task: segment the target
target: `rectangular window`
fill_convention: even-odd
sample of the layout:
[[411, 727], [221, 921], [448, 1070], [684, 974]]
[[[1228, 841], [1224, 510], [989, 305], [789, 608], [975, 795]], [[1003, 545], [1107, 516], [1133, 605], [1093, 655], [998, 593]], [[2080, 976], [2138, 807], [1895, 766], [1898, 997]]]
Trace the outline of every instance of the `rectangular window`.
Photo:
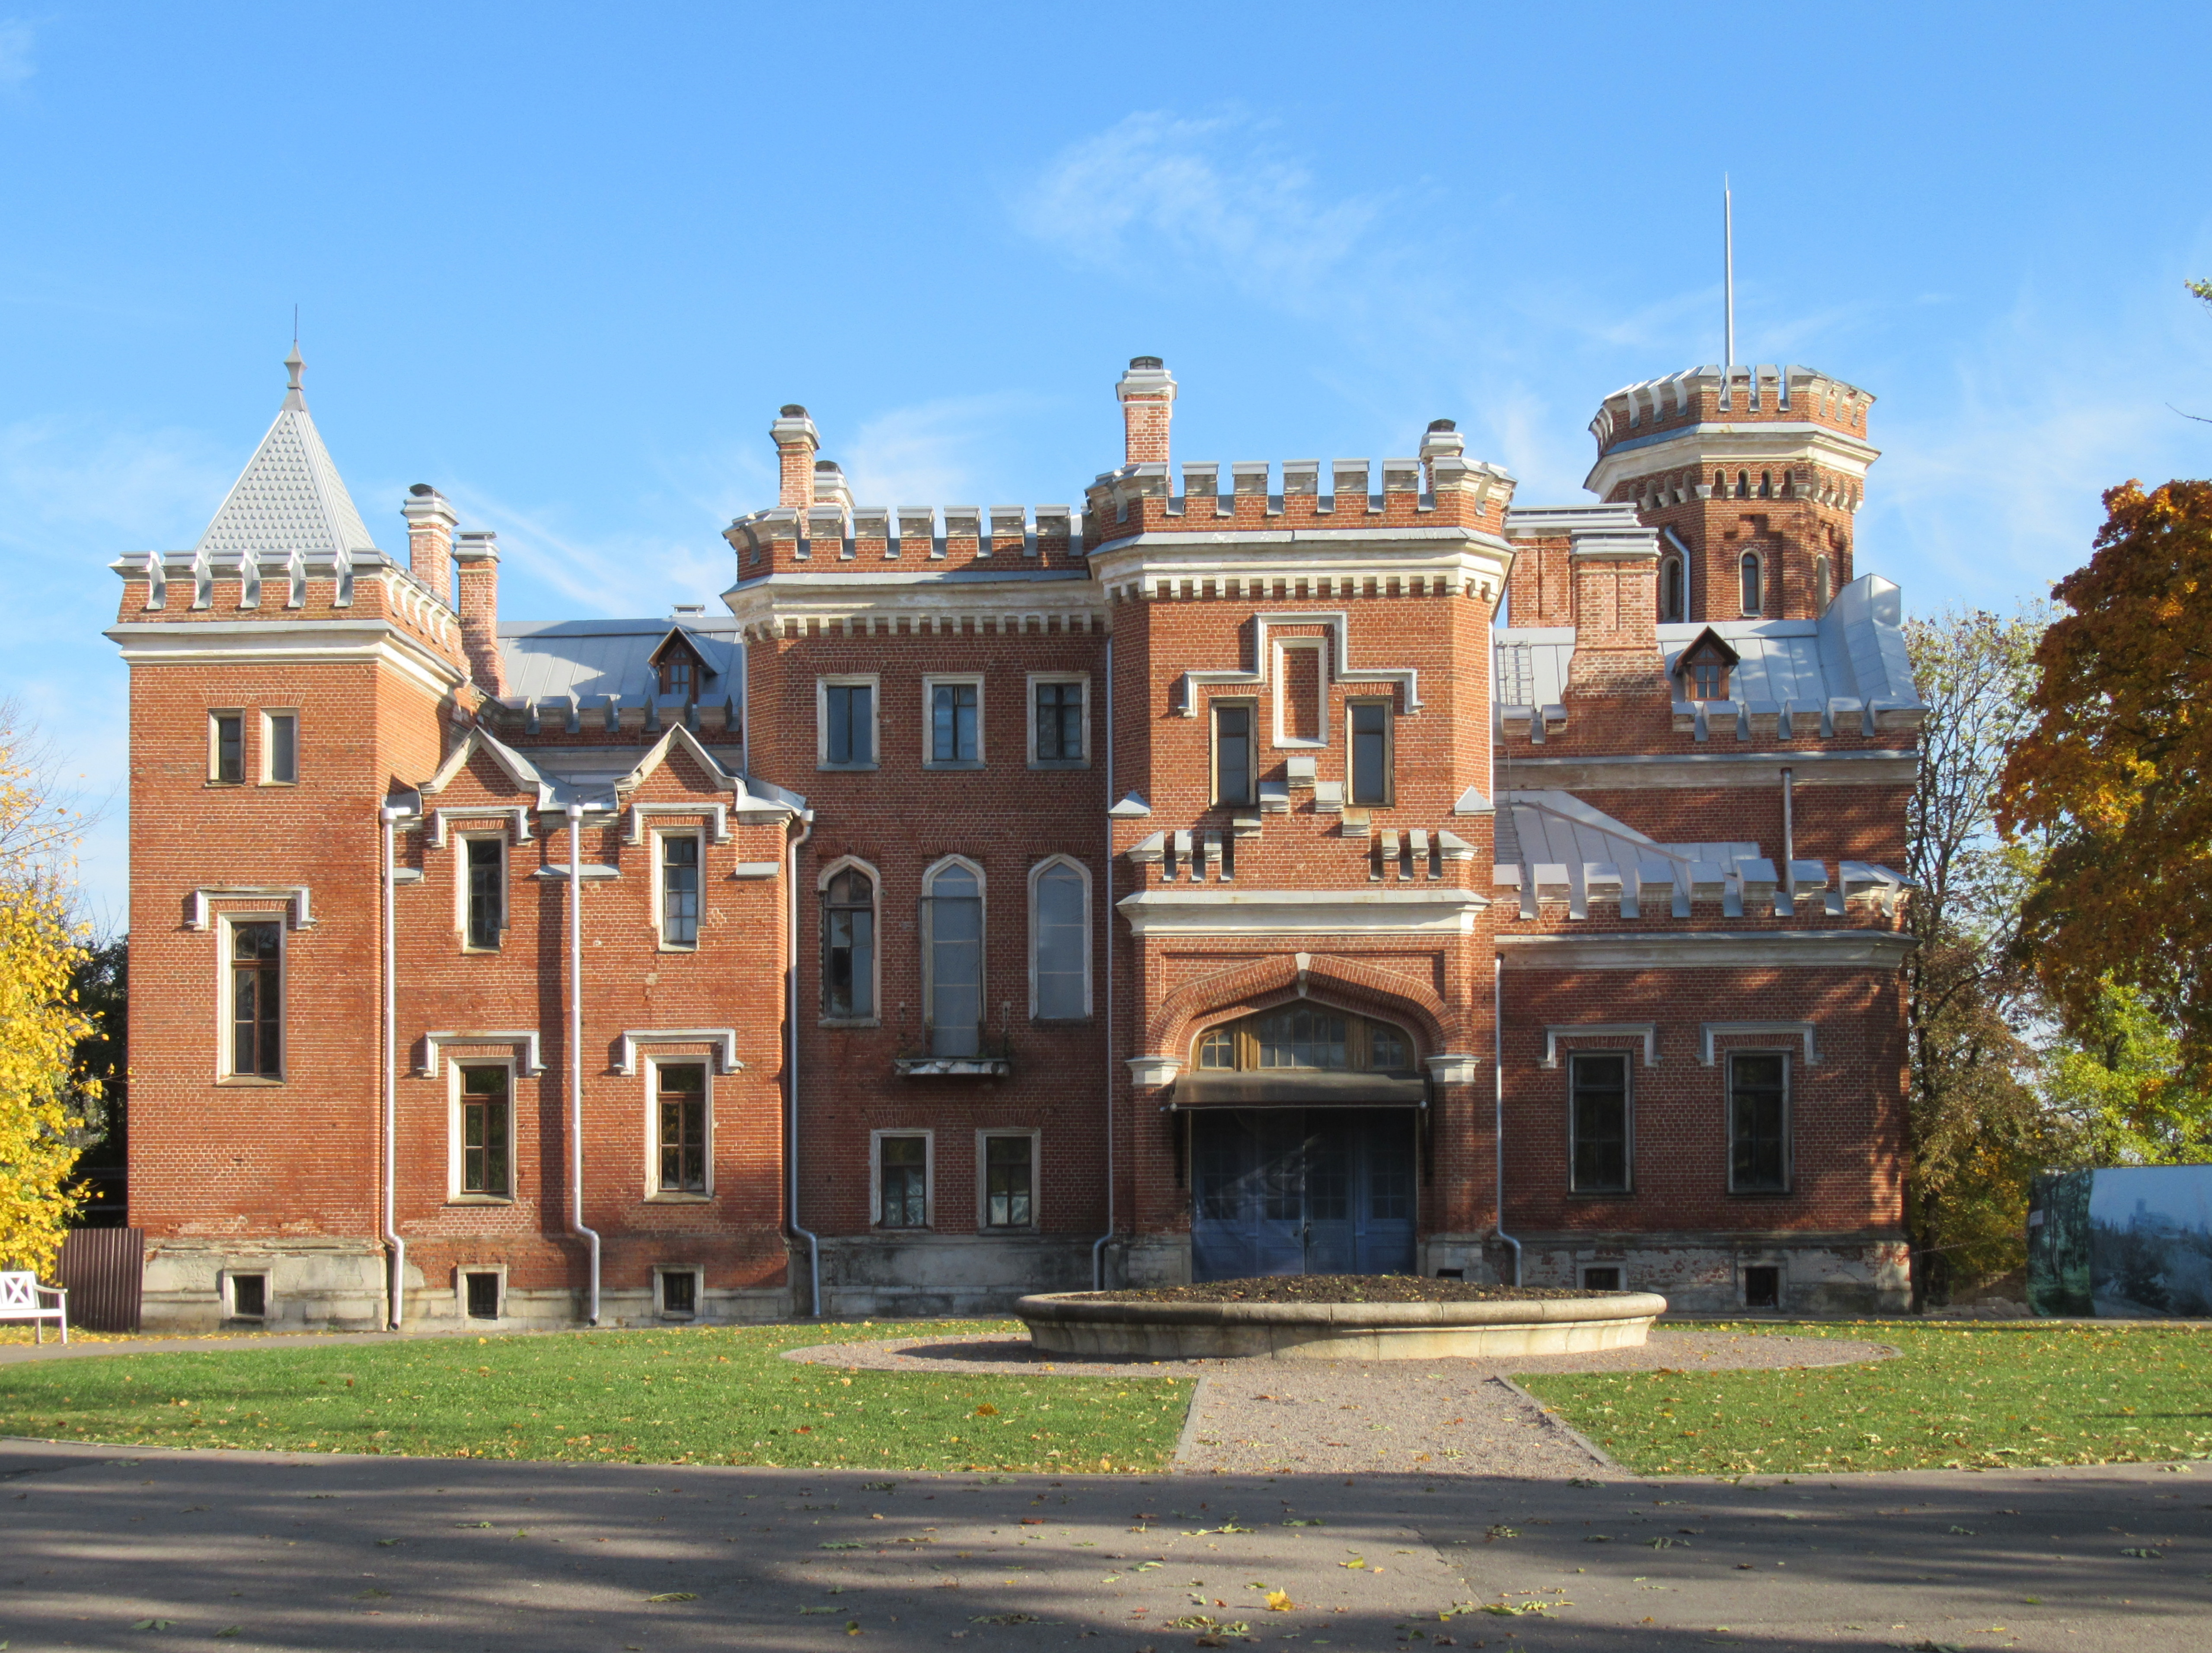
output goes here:
[[244, 714], [237, 712], [218, 712], [210, 714], [210, 774], [211, 781], [222, 784], [241, 784], [244, 777]]
[[698, 1311], [700, 1273], [697, 1270], [685, 1268], [666, 1268], [657, 1271], [659, 1296], [659, 1311], [664, 1317], [689, 1318], [696, 1316]]
[[278, 921], [234, 922], [231, 927], [230, 1001], [232, 1034], [230, 1073], [236, 1077], [282, 1078], [282, 927]]
[[825, 683], [821, 686], [822, 746], [821, 763], [836, 767], [872, 767], [875, 762], [874, 721], [875, 686], [870, 683]]
[[980, 761], [980, 711], [981, 685], [974, 682], [931, 682], [927, 684], [928, 701], [927, 761], [933, 764], [970, 764]]
[[1731, 1193], [1787, 1193], [1790, 1178], [1788, 1090], [1788, 1057], [1785, 1053], [1737, 1051], [1728, 1056]]
[[263, 763], [264, 784], [295, 785], [298, 781], [297, 714], [289, 712], [265, 712], [263, 715]]
[[1218, 805], [1249, 805], [1254, 801], [1253, 708], [1249, 704], [1218, 703], [1213, 707], [1214, 738], [1215, 803]]
[[1085, 757], [1084, 736], [1084, 684], [1079, 682], [1042, 682], [1035, 684], [1035, 760], [1040, 763], [1081, 762]]
[[878, 1139], [879, 1200], [878, 1224], [884, 1228], [921, 1228], [927, 1225], [927, 1140], [924, 1135], [882, 1135]]
[[1392, 803], [1391, 705], [1382, 702], [1355, 702], [1348, 707], [1351, 746], [1351, 802], [1364, 805], [1389, 805]]
[[231, 1318], [240, 1320], [265, 1320], [268, 1309], [267, 1274], [258, 1273], [232, 1273], [227, 1277], [229, 1288]]
[[1626, 1193], [1631, 1188], [1629, 1058], [1626, 1052], [1575, 1054], [1569, 1058], [1571, 1150], [1571, 1189], [1577, 1193]]
[[1586, 1266], [1581, 1270], [1583, 1290], [1591, 1292], [1615, 1292], [1622, 1290], [1622, 1269], [1617, 1265]]
[[463, 1275], [466, 1316], [471, 1319], [496, 1320], [500, 1317], [501, 1276], [495, 1271], [471, 1271]]
[[478, 949], [497, 949], [501, 945], [505, 920], [506, 840], [480, 837], [464, 839], [466, 882], [466, 945]]
[[704, 1064], [657, 1064], [659, 1192], [702, 1194], [707, 1193], [708, 1104]]
[[697, 942], [700, 907], [700, 842], [696, 836], [665, 835], [661, 837], [661, 938], [664, 945], [673, 947], [695, 947]]
[[459, 1190], [465, 1194], [494, 1197], [510, 1195], [510, 1139], [511, 1110], [508, 1070], [503, 1067], [465, 1067], [461, 1069], [460, 1112], [461, 1170]]
[[1026, 1229], [1033, 1226], [1034, 1152], [1036, 1139], [1029, 1134], [992, 1134], [984, 1138], [984, 1226], [988, 1229]]

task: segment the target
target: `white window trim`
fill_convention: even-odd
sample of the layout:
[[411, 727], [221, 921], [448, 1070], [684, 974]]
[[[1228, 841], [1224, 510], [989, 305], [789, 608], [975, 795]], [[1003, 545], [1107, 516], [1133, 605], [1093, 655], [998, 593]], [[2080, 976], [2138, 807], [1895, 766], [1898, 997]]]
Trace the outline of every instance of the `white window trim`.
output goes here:
[[[878, 769], [882, 759], [883, 702], [880, 675], [877, 674], [826, 674], [816, 678], [817, 769], [857, 772]], [[871, 690], [870, 713], [871, 759], [866, 763], [832, 763], [828, 757], [827, 690], [832, 686], [866, 686]]]
[[[297, 707], [280, 706], [259, 708], [258, 717], [259, 747], [257, 767], [258, 784], [263, 786], [290, 787], [298, 785], [301, 763], [301, 712]], [[271, 773], [274, 749], [271, 724], [276, 718], [290, 718], [293, 725], [293, 756], [295, 774], [290, 781], [277, 781]]]
[[[706, 1270], [702, 1265], [688, 1263], [655, 1264], [653, 1269], [653, 1313], [656, 1318], [683, 1322], [695, 1322], [706, 1318]], [[693, 1309], [689, 1314], [673, 1313], [666, 1308], [663, 1282], [666, 1277], [678, 1274], [690, 1275], [693, 1279]]]
[[[980, 1235], [1031, 1235], [1042, 1231], [1042, 1192], [1041, 1127], [980, 1127], [975, 1131], [975, 1177], [976, 1200], [976, 1229]], [[1030, 1145], [1030, 1222], [1023, 1225], [993, 1225], [988, 1223], [988, 1141], [994, 1138], [1026, 1138]]]
[[[248, 714], [245, 708], [230, 707], [210, 707], [206, 709], [206, 759], [205, 775], [208, 785], [228, 786], [245, 784], [252, 766], [246, 747]], [[240, 769], [239, 780], [234, 782], [221, 780], [219, 770], [218, 719], [233, 716], [240, 720]]]
[[[714, 1091], [718, 1060], [712, 1054], [647, 1055], [638, 1064], [644, 1075], [644, 1197], [649, 1203], [705, 1205], [714, 1198], [716, 1132]], [[705, 1191], [664, 1188], [659, 1185], [659, 1070], [664, 1066], [695, 1066], [701, 1067], [703, 1076]]]
[[[1093, 887], [1090, 868], [1077, 858], [1063, 854], [1047, 858], [1031, 868], [1027, 879], [1029, 913], [1027, 961], [1028, 966], [1029, 1014], [1032, 1021], [1039, 1018], [1039, 927], [1041, 913], [1037, 884], [1044, 872], [1064, 866], [1075, 871], [1082, 881], [1084, 916], [1082, 944], [1083, 975], [1083, 1018], [1093, 1016]], [[1055, 1022], [1074, 1019], [1056, 1017]]]
[[[1718, 1067], [1722, 1079], [1723, 1165], [1724, 1186], [1729, 1195], [1775, 1198], [1795, 1195], [1795, 1079], [1797, 1060], [1794, 1053], [1785, 1048], [1750, 1045], [1724, 1048], [1718, 1054]], [[1734, 1181], [1734, 1129], [1733, 1058], [1745, 1054], [1774, 1054], [1783, 1060], [1783, 1181], [1780, 1188], [1740, 1188]]]
[[[988, 759], [986, 732], [987, 695], [983, 674], [969, 672], [925, 674], [921, 680], [921, 767], [927, 770], [971, 771], [987, 767]], [[975, 723], [976, 756], [973, 760], [938, 760], [932, 757], [933, 690], [939, 685], [969, 685], [976, 690]]]
[[[1271, 640], [1273, 677], [1273, 746], [1279, 750], [1316, 751], [1328, 747], [1331, 732], [1329, 658], [1328, 640], [1323, 636]], [[1286, 653], [1302, 650], [1313, 653], [1316, 657], [1319, 738], [1311, 739], [1285, 734], [1285, 692], [1289, 685], [1285, 661]]]
[[[869, 1231], [877, 1232], [896, 1233], [933, 1231], [935, 1227], [935, 1164], [933, 1129], [923, 1127], [877, 1129], [871, 1131], [869, 1146]], [[923, 1139], [925, 1146], [924, 1176], [924, 1222], [921, 1230], [910, 1228], [886, 1228], [882, 1222], [882, 1178], [881, 1143], [887, 1137], [906, 1138], [918, 1136]]]
[[[456, 1318], [460, 1326], [503, 1325], [507, 1322], [507, 1266], [505, 1262], [486, 1263], [459, 1262], [454, 1265], [453, 1284]], [[486, 1273], [497, 1276], [497, 1314], [489, 1321], [471, 1316], [468, 1311], [466, 1276]]]
[[948, 854], [925, 868], [921, 884], [921, 901], [920, 918], [921, 1015], [925, 1035], [933, 1028], [934, 906], [933, 885], [939, 872], [949, 867], [958, 866], [972, 873], [976, 882], [979, 902], [979, 945], [978, 973], [979, 1034], [988, 1026], [989, 1009], [989, 898], [988, 877], [981, 864], [959, 854]]
[[[216, 1039], [216, 1077], [218, 1082], [250, 1085], [283, 1084], [289, 1076], [290, 976], [289, 953], [291, 930], [288, 909], [273, 911], [245, 910], [216, 914], [213, 926], [217, 943], [215, 989]], [[273, 1078], [259, 1074], [237, 1074], [234, 1069], [231, 983], [234, 925], [243, 922], [274, 922], [278, 926], [279, 1029], [278, 1073]]]
[[[1568, 1193], [1571, 1198], [1625, 1198], [1636, 1192], [1636, 1103], [1634, 1073], [1637, 1066], [1632, 1047], [1600, 1047], [1567, 1051], [1563, 1060], [1552, 1064], [1565, 1069]], [[1622, 1059], [1624, 1076], [1625, 1176], [1623, 1187], [1607, 1189], [1584, 1189], [1575, 1187], [1575, 1161], [1577, 1144], [1575, 1134], [1574, 1067], [1578, 1059], [1616, 1054]]]
[[828, 884], [845, 870], [857, 870], [871, 878], [872, 890], [873, 935], [871, 964], [871, 1000], [874, 1013], [863, 1017], [833, 1016], [819, 1011], [823, 994], [823, 969], [826, 945], [820, 908], [817, 902], [815, 985], [818, 1024], [826, 1027], [878, 1027], [882, 1025], [884, 884], [879, 870], [858, 856], [844, 855], [826, 865], [817, 875], [817, 896], [825, 901]]
[[[1209, 776], [1209, 806], [1256, 810], [1259, 806], [1259, 726], [1261, 709], [1257, 698], [1247, 693], [1207, 697], [1206, 726]], [[1220, 744], [1218, 720], [1218, 709], [1243, 707], [1249, 713], [1249, 780], [1252, 796], [1243, 804], [1225, 802], [1222, 798], [1218, 761]]]
[[[219, 1286], [222, 1316], [226, 1321], [251, 1321], [265, 1326], [276, 1321], [273, 1282], [273, 1269], [264, 1265], [260, 1267], [226, 1267], [222, 1270]], [[263, 1312], [258, 1316], [242, 1316], [237, 1311], [234, 1282], [240, 1275], [258, 1277], [263, 1281]]]
[[[513, 884], [510, 865], [511, 842], [504, 827], [489, 830], [466, 830], [453, 833], [456, 847], [453, 854], [454, 929], [464, 953], [488, 955], [500, 952], [511, 924]], [[468, 940], [469, 869], [467, 844], [472, 841], [495, 841], [501, 844], [501, 941], [489, 947], [473, 946]]]
[[[1770, 588], [1768, 574], [1768, 559], [1761, 550], [1748, 548], [1738, 555], [1735, 564], [1736, 597], [1742, 617], [1762, 617], [1770, 602]], [[1758, 569], [1760, 604], [1756, 609], [1742, 607], [1742, 565], [1747, 557], [1755, 562]]]
[[[1346, 740], [1344, 776], [1344, 795], [1346, 807], [1365, 809], [1396, 807], [1395, 769], [1397, 707], [1395, 696], [1348, 692], [1346, 700]], [[1383, 726], [1385, 746], [1384, 775], [1387, 797], [1382, 800], [1355, 800], [1356, 744], [1352, 729], [1354, 707], [1365, 704], [1378, 704], [1384, 708]]]
[[[707, 831], [703, 827], [652, 827], [646, 835], [649, 848], [650, 925], [659, 952], [694, 954], [702, 951], [708, 919]], [[669, 942], [665, 931], [665, 915], [664, 900], [665, 842], [688, 838], [698, 844], [698, 938], [690, 944]]]
[[[516, 1089], [518, 1064], [511, 1053], [490, 1057], [448, 1055], [447, 1059], [448, 1137], [447, 1205], [453, 1206], [512, 1206], [520, 1199], [521, 1158], [518, 1130], [520, 1111]], [[509, 1188], [504, 1194], [465, 1192], [462, 1188], [463, 1173], [462, 1087], [464, 1067], [502, 1067], [507, 1073]]]
[[[1091, 765], [1091, 729], [1092, 693], [1089, 672], [1031, 672], [1027, 674], [1024, 705], [1026, 724], [1025, 745], [1028, 767], [1048, 770], [1086, 769]], [[1045, 759], [1038, 756], [1036, 730], [1036, 694], [1040, 685], [1076, 684], [1084, 689], [1079, 735], [1080, 756], [1077, 758]]]

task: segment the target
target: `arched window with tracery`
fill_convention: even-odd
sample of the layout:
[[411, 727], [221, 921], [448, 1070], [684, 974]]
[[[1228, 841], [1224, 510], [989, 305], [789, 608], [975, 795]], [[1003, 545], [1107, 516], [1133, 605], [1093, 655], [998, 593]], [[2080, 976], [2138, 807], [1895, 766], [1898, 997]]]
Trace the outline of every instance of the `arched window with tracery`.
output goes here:
[[971, 1056], [980, 1053], [984, 1004], [983, 881], [980, 867], [957, 858], [939, 863], [925, 878], [923, 905], [923, 955], [925, 1014], [933, 1055]]
[[1041, 1019], [1078, 1019], [1091, 1013], [1090, 888], [1086, 871], [1068, 859], [1056, 858], [1040, 866], [1031, 875], [1032, 1017]]
[[869, 872], [855, 864], [831, 872], [822, 886], [823, 948], [823, 1016], [833, 1018], [866, 1019], [877, 1016], [877, 884]]

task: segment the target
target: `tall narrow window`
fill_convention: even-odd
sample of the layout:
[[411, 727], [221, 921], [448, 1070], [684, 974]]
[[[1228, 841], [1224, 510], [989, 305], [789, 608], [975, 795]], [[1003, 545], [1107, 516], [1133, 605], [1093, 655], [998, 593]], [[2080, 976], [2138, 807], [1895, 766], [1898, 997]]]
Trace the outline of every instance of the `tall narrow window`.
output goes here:
[[865, 872], [848, 867], [831, 878], [823, 891], [823, 1015], [830, 1018], [863, 1018], [875, 1016], [875, 883]]
[[1620, 1052], [1601, 1052], [1571, 1055], [1569, 1061], [1572, 1191], [1578, 1193], [1626, 1193], [1630, 1188], [1630, 1124], [1628, 1055]]
[[1358, 805], [1388, 805], [1392, 800], [1390, 706], [1383, 702], [1355, 702], [1349, 708], [1352, 801]]
[[1079, 1018], [1089, 1013], [1088, 969], [1088, 899], [1083, 874], [1066, 862], [1055, 862], [1038, 872], [1032, 882], [1035, 969], [1034, 1016], [1044, 1019]]
[[294, 785], [298, 780], [297, 757], [298, 715], [290, 712], [264, 713], [263, 723], [264, 779], [269, 784]]
[[1217, 704], [1213, 708], [1214, 735], [1215, 802], [1219, 805], [1248, 805], [1254, 801], [1253, 747], [1252, 732], [1253, 709], [1249, 704]]
[[938, 683], [931, 685], [931, 716], [928, 759], [934, 763], [963, 763], [976, 762], [980, 755], [978, 722], [980, 686], [972, 683]]
[[1669, 557], [1662, 563], [1660, 617], [1662, 622], [1679, 623], [1683, 619], [1685, 598], [1683, 565], [1680, 557]]
[[878, 1138], [879, 1202], [878, 1222], [884, 1228], [922, 1228], [927, 1225], [927, 1171], [928, 1142], [924, 1135], [884, 1135]]
[[951, 864], [939, 867], [930, 878], [926, 895], [927, 1010], [933, 1055], [971, 1056], [980, 1052], [982, 1014], [982, 889], [976, 873], [963, 866]]
[[1787, 1193], [1790, 1184], [1788, 1056], [1781, 1052], [1732, 1052], [1728, 1057], [1731, 1191], [1740, 1193]]
[[1041, 763], [1079, 762], [1085, 756], [1083, 743], [1084, 685], [1079, 682], [1037, 683], [1035, 690], [1036, 759]]
[[700, 909], [700, 845], [697, 837], [671, 835], [662, 837], [662, 941], [666, 946], [690, 947], [696, 946]]
[[828, 684], [823, 689], [823, 743], [822, 761], [831, 765], [866, 766], [874, 763], [873, 685], [864, 684]]
[[1771, 471], [1762, 471], [1757, 496], [1763, 499], [1773, 497], [1773, 489]]
[[466, 943], [471, 948], [494, 949], [500, 947], [505, 922], [506, 842], [504, 839], [471, 838], [465, 840], [467, 888]]
[[461, 1068], [460, 1128], [461, 1156], [459, 1192], [468, 1194], [503, 1198], [511, 1193], [511, 1113], [508, 1071], [503, 1067], [476, 1067]]
[[1735, 494], [1737, 498], [1747, 498], [1752, 496], [1747, 471], [1740, 471], [1736, 482]]
[[1833, 598], [1832, 568], [1830, 557], [1825, 553], [1815, 556], [1816, 605], [1824, 614]]
[[707, 1190], [707, 1090], [704, 1064], [675, 1063], [657, 1065], [658, 1099], [659, 1190], [663, 1193], [704, 1194]]
[[1747, 615], [1759, 615], [1762, 611], [1762, 573], [1759, 558], [1755, 553], [1746, 552], [1741, 561], [1742, 611]]
[[1033, 1225], [1034, 1138], [1026, 1134], [989, 1135], [985, 1138], [984, 1192], [984, 1227], [991, 1229], [1025, 1229]]
[[220, 784], [241, 784], [244, 777], [244, 715], [239, 713], [216, 713], [210, 716], [210, 778]]
[[237, 922], [231, 927], [230, 995], [232, 1032], [230, 1071], [234, 1076], [281, 1079], [282, 1037], [282, 931], [278, 921]]

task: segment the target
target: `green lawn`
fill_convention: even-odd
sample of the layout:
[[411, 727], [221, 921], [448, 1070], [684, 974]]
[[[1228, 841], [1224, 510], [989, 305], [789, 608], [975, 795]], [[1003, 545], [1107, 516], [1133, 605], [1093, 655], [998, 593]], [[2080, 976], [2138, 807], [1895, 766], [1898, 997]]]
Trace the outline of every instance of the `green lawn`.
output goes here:
[[1020, 1330], [1004, 1322], [935, 1322], [829, 1327], [710, 1328], [354, 1344], [335, 1335], [326, 1346], [129, 1355], [0, 1366], [0, 1435], [113, 1443], [573, 1461], [1114, 1473], [1156, 1471], [1171, 1456], [1193, 1386], [1186, 1380], [853, 1372], [780, 1359], [781, 1351], [834, 1340]]
[[2212, 1326], [2201, 1331], [2106, 1325], [1928, 1326], [1882, 1322], [1738, 1326], [1726, 1329], [1866, 1340], [1898, 1347], [1898, 1358], [1844, 1367], [1763, 1370], [1532, 1375], [1517, 1380], [1626, 1467], [1640, 1473], [1726, 1475], [1929, 1468], [2014, 1468], [2212, 1457]]

